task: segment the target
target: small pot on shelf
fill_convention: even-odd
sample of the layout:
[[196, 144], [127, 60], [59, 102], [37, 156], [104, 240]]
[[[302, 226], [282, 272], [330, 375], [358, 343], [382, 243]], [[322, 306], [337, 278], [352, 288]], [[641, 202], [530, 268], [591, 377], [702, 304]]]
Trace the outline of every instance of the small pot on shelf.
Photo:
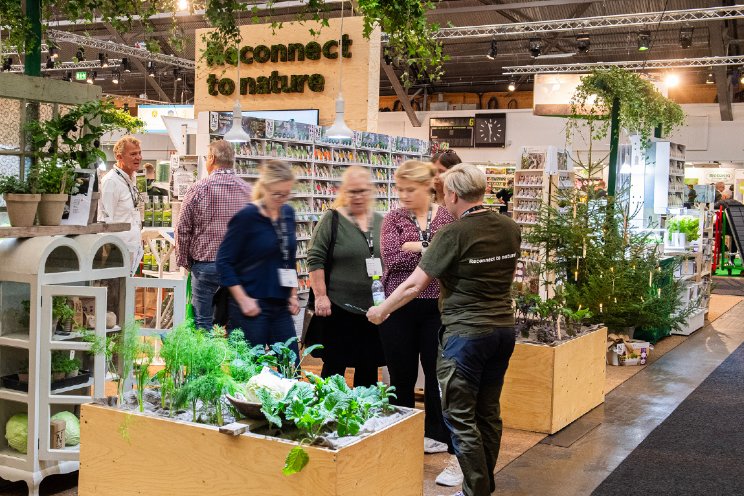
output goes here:
[[43, 226], [59, 226], [61, 223], [65, 205], [69, 197], [67, 194], [42, 194], [38, 208], [39, 224]]
[[52, 372], [51, 376], [52, 382], [57, 382], [63, 380], [67, 374], [63, 371], [58, 371], [56, 372]]
[[40, 194], [27, 194], [5, 193], [4, 198], [10, 223], [12, 227], [29, 227], [33, 226], [41, 196]]

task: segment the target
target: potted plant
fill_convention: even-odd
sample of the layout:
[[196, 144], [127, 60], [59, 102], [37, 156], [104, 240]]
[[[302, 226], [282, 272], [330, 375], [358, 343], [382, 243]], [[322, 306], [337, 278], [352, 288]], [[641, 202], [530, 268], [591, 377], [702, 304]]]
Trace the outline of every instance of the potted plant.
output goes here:
[[52, 333], [57, 329], [57, 324], [62, 324], [63, 329], [62, 333], [70, 333], [72, 323], [75, 313], [73, 307], [70, 306], [66, 298], [61, 296], [53, 296], [52, 313], [52, 322], [53, 320]]
[[52, 382], [56, 382], [60, 381], [64, 379], [66, 375], [68, 366], [67, 363], [69, 359], [66, 351], [53, 351], [51, 361], [51, 378]]
[[60, 161], [54, 158], [43, 159], [38, 165], [37, 180], [37, 190], [41, 195], [41, 201], [39, 205], [39, 224], [43, 226], [55, 226], [60, 225], [65, 205], [68, 199], [68, 193], [72, 185], [76, 163], [70, 160]]
[[0, 177], [0, 193], [2, 193], [6, 205], [11, 226], [16, 227], [32, 227], [36, 216], [37, 208], [42, 195], [35, 193], [35, 186], [32, 175], [25, 180], [21, 180], [17, 177], [13, 176]]
[[668, 239], [671, 243], [670, 246], [684, 249], [688, 242], [697, 240], [699, 236], [699, 218], [691, 215], [681, 215], [670, 218], [667, 222]]
[[66, 378], [70, 378], [77, 377], [79, 373], [82, 363], [80, 359], [76, 358], [67, 358], [64, 364], [64, 370]]

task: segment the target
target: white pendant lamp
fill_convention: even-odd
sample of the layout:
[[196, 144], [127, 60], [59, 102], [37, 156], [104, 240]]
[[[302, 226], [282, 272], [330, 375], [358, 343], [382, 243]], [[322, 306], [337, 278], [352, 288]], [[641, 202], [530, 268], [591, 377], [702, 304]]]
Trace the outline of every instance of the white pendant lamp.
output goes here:
[[340, 32], [338, 46], [339, 70], [339, 86], [338, 95], [336, 101], [336, 114], [334, 124], [326, 130], [326, 137], [333, 139], [352, 139], [353, 135], [353, 131], [347, 126], [344, 119], [345, 109], [345, 104], [342, 93], [342, 70], [343, 48], [343, 32], [344, 10], [344, 2], [340, 2], [342, 6], [341, 13]]
[[235, 48], [238, 52], [237, 69], [237, 74], [238, 88], [236, 88], [237, 93], [233, 110], [232, 126], [223, 138], [226, 141], [235, 143], [248, 142], [250, 141], [250, 136], [244, 130], [242, 126], [242, 112], [240, 100], [240, 91], [239, 87], [240, 77], [240, 65], [239, 46]]

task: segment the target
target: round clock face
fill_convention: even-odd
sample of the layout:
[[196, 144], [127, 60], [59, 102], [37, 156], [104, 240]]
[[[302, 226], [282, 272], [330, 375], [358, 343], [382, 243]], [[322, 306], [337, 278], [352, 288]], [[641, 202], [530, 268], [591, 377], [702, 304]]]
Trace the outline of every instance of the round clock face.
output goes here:
[[495, 143], [503, 141], [504, 133], [504, 128], [503, 123], [500, 119], [488, 118], [478, 122], [477, 133], [478, 140], [483, 143]]

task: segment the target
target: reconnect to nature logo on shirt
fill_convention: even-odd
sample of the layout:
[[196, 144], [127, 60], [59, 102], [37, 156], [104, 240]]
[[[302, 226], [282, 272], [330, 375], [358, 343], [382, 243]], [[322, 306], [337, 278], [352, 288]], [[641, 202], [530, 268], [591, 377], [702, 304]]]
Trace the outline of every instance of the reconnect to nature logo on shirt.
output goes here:
[[518, 252], [504, 255], [485, 258], [475, 259], [469, 259], [468, 264], [477, 264], [490, 263], [503, 260], [507, 260], [515, 258], [518, 256]]

